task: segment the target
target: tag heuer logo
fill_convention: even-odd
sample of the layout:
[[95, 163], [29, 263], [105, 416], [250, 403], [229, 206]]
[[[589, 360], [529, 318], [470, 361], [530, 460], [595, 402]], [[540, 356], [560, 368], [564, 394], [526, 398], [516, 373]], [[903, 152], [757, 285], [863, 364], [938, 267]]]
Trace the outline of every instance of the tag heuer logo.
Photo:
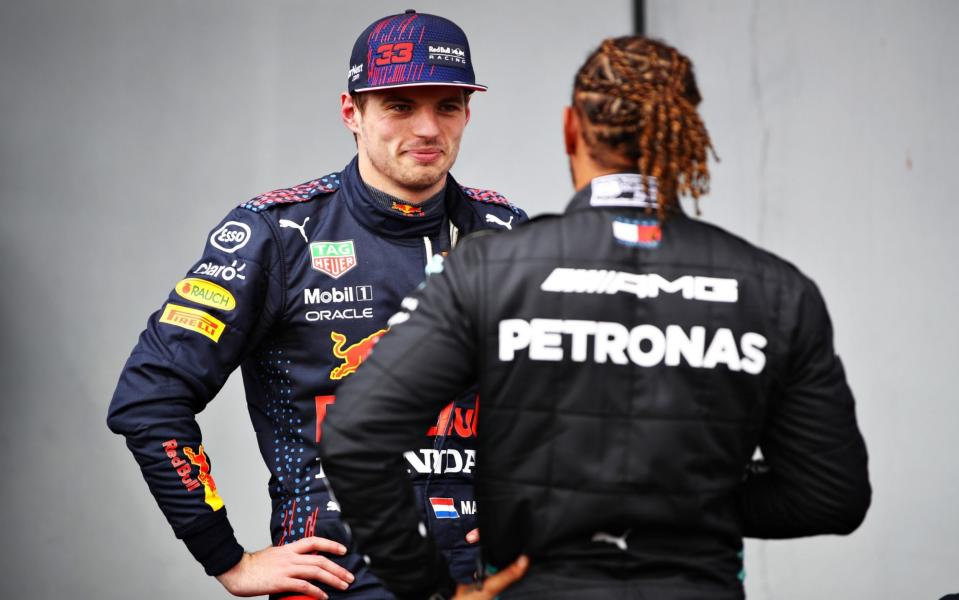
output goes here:
[[334, 278], [338, 278], [357, 265], [353, 239], [345, 241], [323, 241], [310, 244], [311, 262], [311, 267]]

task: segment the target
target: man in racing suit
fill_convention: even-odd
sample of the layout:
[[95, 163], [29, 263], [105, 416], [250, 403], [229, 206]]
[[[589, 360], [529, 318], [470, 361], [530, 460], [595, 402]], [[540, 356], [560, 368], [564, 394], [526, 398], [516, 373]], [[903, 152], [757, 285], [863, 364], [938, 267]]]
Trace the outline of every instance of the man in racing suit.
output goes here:
[[[352, 376], [381, 334], [402, 298], [421, 283], [432, 256], [445, 254], [462, 235], [485, 228], [509, 230], [526, 216], [493, 191], [462, 187], [449, 175], [469, 113], [469, 92], [486, 89], [475, 83], [467, 39], [457, 25], [440, 17], [409, 12], [377, 20], [360, 35], [352, 52], [348, 88], [342, 97], [342, 118], [357, 139], [358, 155], [342, 170], [294, 187], [264, 194], [232, 210], [210, 233], [204, 252], [150, 320], [122, 373], [109, 410], [109, 427], [125, 436], [162, 511], [197, 560], [231, 592], [240, 595], [293, 592], [321, 598], [346, 588], [348, 597], [392, 597], [369, 572], [360, 554], [345, 551], [352, 542], [339, 517], [339, 507], [327, 488], [317, 450], [327, 409], [335, 403], [338, 385]], [[269, 490], [273, 503], [271, 533], [274, 547], [246, 555], [233, 534], [195, 418], [239, 365], [242, 369], [249, 410], [261, 452], [271, 472]], [[470, 581], [476, 567], [476, 549], [465, 538], [476, 527], [474, 512], [453, 520], [431, 508], [433, 495], [471, 504], [477, 393], [464, 384], [436, 414], [432, 426], [417, 430], [406, 467], [416, 484], [423, 517], [459, 580]]]
[[[407, 299], [358, 377], [346, 385], [328, 416], [320, 453], [346, 519], [376, 574], [400, 597], [449, 597], [454, 585], [421, 529], [409, 485], [404, 483], [402, 451], [453, 390], [478, 377], [483, 405], [479, 421], [477, 490], [484, 559], [500, 568], [528, 555], [528, 574], [502, 594], [503, 598], [571, 598], [742, 599], [742, 537], [782, 538], [854, 531], [871, 503], [866, 453], [823, 299], [813, 282], [787, 262], [723, 230], [686, 216], [676, 199], [681, 192], [697, 195], [707, 189], [709, 138], [695, 107], [700, 100], [689, 60], [664, 43], [629, 37], [606, 40], [579, 71], [563, 128], [576, 191], [564, 215], [538, 218], [514, 232], [464, 241], [420, 292]], [[759, 446], [769, 468], [746, 469]], [[444, 510], [464, 510], [454, 502]]]

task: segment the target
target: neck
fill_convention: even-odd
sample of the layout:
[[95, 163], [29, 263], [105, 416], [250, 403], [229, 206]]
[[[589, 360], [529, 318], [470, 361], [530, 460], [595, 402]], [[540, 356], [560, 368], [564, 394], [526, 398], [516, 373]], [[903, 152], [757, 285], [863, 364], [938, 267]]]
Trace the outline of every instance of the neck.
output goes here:
[[441, 177], [438, 181], [426, 188], [410, 188], [402, 185], [385, 175], [374, 167], [366, 153], [361, 151], [359, 155], [358, 167], [361, 178], [364, 183], [410, 204], [419, 204], [433, 197], [445, 188], [446, 177]]
[[574, 188], [578, 190], [582, 189], [594, 179], [598, 177], [627, 171], [629, 169], [604, 166], [598, 164], [589, 158], [570, 156], [570, 165]]
[[582, 189], [594, 179], [601, 176], [624, 172], [623, 169], [599, 168], [578, 173], [574, 173], [573, 177], [575, 190], [579, 190]]

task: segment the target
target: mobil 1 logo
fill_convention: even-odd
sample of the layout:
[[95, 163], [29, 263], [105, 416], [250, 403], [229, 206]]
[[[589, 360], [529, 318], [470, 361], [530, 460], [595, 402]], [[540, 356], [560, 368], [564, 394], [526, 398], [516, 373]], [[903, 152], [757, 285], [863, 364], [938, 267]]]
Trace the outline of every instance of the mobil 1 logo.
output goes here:
[[[370, 319], [374, 317], [372, 306], [354, 305], [360, 303], [373, 302], [373, 287], [368, 285], [334, 287], [325, 290], [320, 288], [307, 288], [303, 290], [303, 301], [310, 309], [303, 314], [307, 322], [326, 321], [336, 321], [356, 319]], [[352, 306], [339, 306], [342, 304], [355, 304]]]
[[369, 285], [362, 285], [358, 286], [346, 286], [341, 288], [333, 287], [327, 290], [319, 288], [307, 288], [303, 290], [304, 294], [304, 304], [310, 305], [321, 304], [337, 304], [347, 302], [364, 302], [373, 300], [373, 288]]

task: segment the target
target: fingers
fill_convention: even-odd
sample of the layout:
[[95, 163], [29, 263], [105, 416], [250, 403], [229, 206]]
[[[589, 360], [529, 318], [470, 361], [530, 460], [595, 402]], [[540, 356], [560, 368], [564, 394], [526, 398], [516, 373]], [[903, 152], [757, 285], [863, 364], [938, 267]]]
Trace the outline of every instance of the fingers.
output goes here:
[[[321, 570], [326, 576], [316, 578], [331, 585], [345, 589], [349, 583], [354, 582], [354, 576], [348, 570], [325, 557], [314, 555], [299, 555], [296, 565]], [[341, 587], [339, 583], [345, 584]]]
[[329, 572], [322, 568], [310, 565], [291, 565], [287, 571], [289, 577], [305, 580], [313, 581], [317, 581], [340, 590], [346, 590], [349, 586], [348, 582], [338, 578]]
[[347, 551], [346, 547], [339, 543], [325, 538], [315, 537], [305, 537], [284, 547], [301, 554], [315, 552], [323, 552], [340, 555], [345, 555]]
[[282, 590], [292, 592], [322, 600], [328, 600], [328, 595], [317, 587], [301, 579], [289, 578], [282, 582]]
[[479, 528], [475, 528], [468, 532], [465, 539], [468, 543], [473, 544], [478, 543], [480, 539]]
[[484, 581], [482, 590], [485, 596], [488, 592], [490, 598], [494, 597], [499, 594], [513, 583], [522, 578], [529, 566], [528, 556], [522, 555], [507, 567]]

